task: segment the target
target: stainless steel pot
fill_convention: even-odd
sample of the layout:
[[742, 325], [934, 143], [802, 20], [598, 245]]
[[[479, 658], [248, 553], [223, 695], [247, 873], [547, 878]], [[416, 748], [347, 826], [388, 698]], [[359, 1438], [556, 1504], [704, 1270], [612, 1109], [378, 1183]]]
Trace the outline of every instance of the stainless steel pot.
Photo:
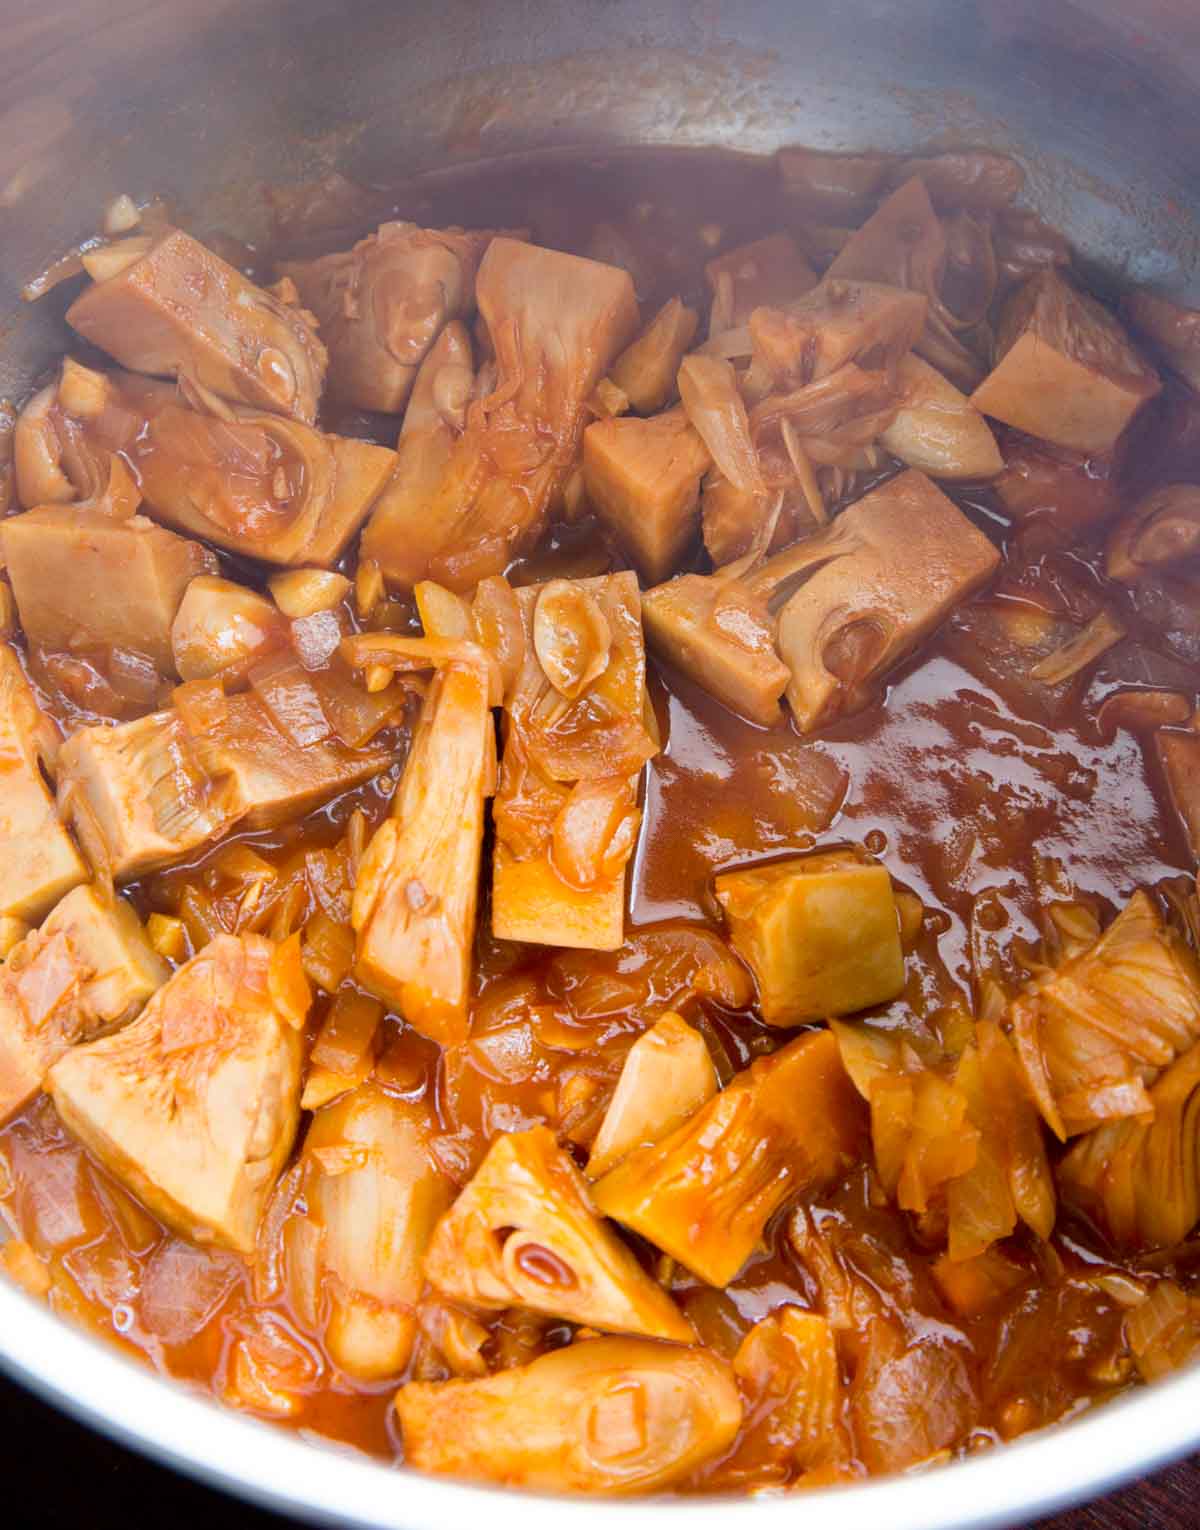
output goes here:
[[[802, 0], [362, 0], [40, 0], [0, 0], [0, 395], [20, 395], [67, 345], [57, 294], [30, 308], [19, 301], [20, 283], [94, 229], [99, 208], [118, 193], [172, 196], [195, 228], [218, 227], [252, 240], [261, 230], [260, 182], [307, 179], [335, 168], [370, 182], [522, 151], [649, 142], [769, 150], [787, 142], [906, 149], [945, 142], [1009, 147], [1030, 167], [1029, 201], [1069, 234], [1094, 265], [1199, 301], [1200, 9], [1188, 0], [842, 0], [826, 6]], [[794, 1500], [602, 1503], [522, 1497], [389, 1470], [247, 1420], [161, 1381], [63, 1323], [7, 1285], [0, 1285], [0, 1365], [63, 1407], [178, 1468], [318, 1523], [439, 1530], [487, 1521], [503, 1530], [592, 1530], [619, 1513], [624, 1530], [656, 1530], [685, 1518], [692, 1530], [782, 1530], [801, 1511], [809, 1527], [908, 1530], [1011, 1524], [1103, 1490], [1200, 1444], [1200, 1372], [1175, 1378], [1037, 1437], [942, 1470]]]

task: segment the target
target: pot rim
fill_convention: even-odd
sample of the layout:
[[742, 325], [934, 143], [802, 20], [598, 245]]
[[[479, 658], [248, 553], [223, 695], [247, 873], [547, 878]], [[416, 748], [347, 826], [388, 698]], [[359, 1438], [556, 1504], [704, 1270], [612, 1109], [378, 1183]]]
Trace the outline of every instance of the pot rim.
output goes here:
[[[8, 1283], [0, 1283], [0, 1369], [76, 1418], [127, 1445], [203, 1482], [312, 1523], [377, 1530], [457, 1530], [486, 1516], [497, 1530], [599, 1530], [615, 1511], [611, 1499], [531, 1494], [430, 1476], [372, 1460], [347, 1447], [267, 1424], [220, 1405], [200, 1391], [163, 1377], [73, 1325]], [[1101, 1494], [1200, 1446], [1200, 1373], [1200, 1368], [1153, 1383], [1026, 1438], [940, 1468], [803, 1494], [806, 1525], [851, 1530], [981, 1530], [1042, 1517], [1070, 1503]], [[620, 1504], [621, 1530], [660, 1530], [666, 1517], [686, 1517], [699, 1530], [792, 1530], [798, 1505], [794, 1494], [768, 1493], [750, 1497], [633, 1498]]]

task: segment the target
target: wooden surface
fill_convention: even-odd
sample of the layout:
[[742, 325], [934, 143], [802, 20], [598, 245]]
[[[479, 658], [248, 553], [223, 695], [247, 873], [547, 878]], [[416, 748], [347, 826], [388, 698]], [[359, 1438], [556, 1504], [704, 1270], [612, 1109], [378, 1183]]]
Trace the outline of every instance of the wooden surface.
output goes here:
[[1037, 1530], [1194, 1530], [1200, 1522], [1200, 1459], [1200, 1455], [1182, 1462], [1094, 1504], [1086, 1505], [1040, 1522]]
[[[147, 1461], [76, 1424], [0, 1377], [0, 1438], [5, 1442], [0, 1459], [9, 1469], [9, 1482], [20, 1485], [24, 1511], [9, 1514], [8, 1523], [15, 1526], [36, 1525], [41, 1530], [136, 1530], [143, 1526], [156, 1530], [280, 1530], [290, 1521], [232, 1501]], [[1200, 1457], [1195, 1457], [1098, 1503], [1072, 1510], [1038, 1523], [1036, 1530], [1194, 1530], [1200, 1523]], [[464, 1530], [449, 1524], [445, 1530]]]

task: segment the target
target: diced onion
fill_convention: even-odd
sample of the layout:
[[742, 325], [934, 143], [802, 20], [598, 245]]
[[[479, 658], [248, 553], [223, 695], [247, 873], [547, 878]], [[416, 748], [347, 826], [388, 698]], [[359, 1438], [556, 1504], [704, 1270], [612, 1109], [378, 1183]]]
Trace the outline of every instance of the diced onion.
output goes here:
[[229, 705], [220, 678], [204, 680], [192, 680], [177, 686], [172, 693], [172, 703], [189, 734], [195, 737], [205, 734], [226, 720]]
[[321, 699], [310, 678], [295, 659], [286, 654], [272, 656], [254, 667], [248, 676], [251, 687], [280, 731], [300, 748], [310, 747], [329, 738], [333, 730], [321, 704]]
[[141, 213], [131, 197], [127, 194], [121, 194], [114, 198], [106, 207], [103, 222], [104, 232], [110, 236], [127, 234], [141, 223]]
[[297, 1029], [302, 1029], [312, 1001], [312, 994], [303, 966], [300, 934], [296, 932], [275, 947], [271, 957], [268, 972], [268, 986], [272, 1001], [283, 1019]]
[[335, 993], [352, 969], [354, 957], [354, 935], [349, 926], [332, 920], [323, 910], [318, 910], [306, 925], [303, 938], [303, 958], [306, 975], [319, 987], [330, 993]]
[[359, 563], [355, 576], [355, 603], [358, 616], [364, 620], [370, 617], [384, 594], [384, 580], [380, 566], [375, 559], [364, 559]]
[[287, 571], [270, 577], [268, 584], [272, 597], [282, 613], [290, 619], [310, 617], [318, 613], [332, 610], [340, 604], [350, 590], [350, 580], [341, 574], [330, 570], [305, 568]]
[[83, 251], [80, 256], [82, 266], [95, 283], [102, 283], [118, 276], [148, 253], [154, 242], [150, 236], [142, 235], [129, 238]]
[[556, 691], [569, 700], [577, 699], [607, 670], [612, 643], [611, 628], [596, 599], [578, 583], [561, 579], [548, 582], [540, 591], [534, 613], [533, 630], [534, 647], [543, 672]]
[[335, 610], [325, 610], [291, 621], [292, 643], [305, 669], [318, 669], [324, 666], [337, 650], [343, 636], [342, 628]]
[[146, 922], [146, 932], [151, 944], [161, 957], [177, 965], [186, 960], [189, 953], [186, 927], [180, 918], [153, 912]]
[[351, 989], [342, 989], [336, 994], [314, 1043], [311, 1056], [315, 1065], [342, 1074], [352, 1074], [371, 1053], [383, 1016], [383, 1006], [378, 1001]]

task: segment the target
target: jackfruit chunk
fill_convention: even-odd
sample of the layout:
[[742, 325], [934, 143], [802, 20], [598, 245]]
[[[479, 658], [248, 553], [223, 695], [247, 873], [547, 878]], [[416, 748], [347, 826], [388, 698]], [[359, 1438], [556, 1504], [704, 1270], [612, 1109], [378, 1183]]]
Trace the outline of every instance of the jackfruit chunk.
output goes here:
[[300, 746], [274, 724], [262, 703], [252, 694], [227, 697], [222, 716], [203, 734], [193, 735], [177, 710], [160, 711], [115, 727], [96, 726], [80, 729], [63, 745], [59, 758], [59, 809], [74, 827], [93, 867], [117, 879], [129, 879], [181, 859], [238, 826], [267, 829], [306, 812], [324, 800], [388, 768], [391, 752], [378, 748], [349, 749], [329, 738]]
[[778, 651], [792, 673], [786, 692], [798, 729], [804, 734], [869, 703], [875, 682], [941, 624], [953, 608], [980, 588], [1000, 564], [998, 550], [924, 474], [909, 469], [853, 504], [826, 529], [769, 560], [746, 582], [751, 591], [772, 590], [787, 579], [793, 563], [802, 571], [825, 559], [783, 606], [778, 619]]
[[1108, 452], [1141, 406], [1160, 391], [1161, 383], [1153, 368], [1143, 359], [1116, 318], [1093, 299], [1079, 291], [1053, 267], [1031, 276], [1007, 301], [997, 330], [997, 364], [970, 398], [978, 410], [1035, 437], [1090, 454]]
[[56, 726], [40, 709], [13, 650], [0, 643], [0, 861], [4, 869], [0, 914], [36, 922], [71, 889], [88, 878], [85, 864], [59, 818], [42, 772], [54, 768], [61, 741]]
[[216, 556], [197, 542], [187, 541], [139, 514], [123, 520], [82, 506], [46, 506], [5, 520], [0, 528], [0, 541], [22, 628], [30, 640], [46, 648], [73, 651], [89, 647], [119, 648], [145, 655], [163, 675], [174, 672], [171, 629], [188, 584], [195, 576], [217, 572]]
[[45, 1084], [65, 1125], [149, 1210], [193, 1241], [218, 1243], [243, 1253], [253, 1253], [258, 1221], [277, 1176], [289, 1155], [298, 1125], [302, 1043], [299, 1029], [276, 1007], [268, 977], [275, 944], [261, 936], [218, 936], [155, 993], [137, 1020], [113, 1034], [69, 1050], [51, 1069]]
[[841, 279], [885, 284], [908, 289], [932, 298], [938, 290], [946, 260], [946, 236], [920, 175], [912, 175], [893, 191], [843, 245], [826, 272], [826, 280]]
[[486, 799], [494, 762], [494, 727], [489, 704], [489, 673], [480, 650], [478, 662], [450, 662], [436, 675], [422, 709], [403, 774], [393, 799], [392, 814], [373, 836], [358, 871], [351, 918], [357, 936], [355, 970], [359, 981], [400, 1013], [415, 1028], [446, 1046], [466, 1038]]
[[691, 1327], [662, 1288], [643, 1271], [625, 1245], [596, 1215], [585, 1180], [545, 1126], [497, 1137], [475, 1175], [436, 1228], [425, 1257], [425, 1273], [431, 1284], [445, 1295], [494, 1311], [515, 1305], [598, 1329], [691, 1343], [695, 1337]]
[[[121, 454], [134, 470], [145, 505], [156, 518], [231, 551], [274, 563], [325, 566], [335, 561], [360, 526], [391, 475], [396, 459], [393, 451], [364, 441], [327, 434], [297, 420], [248, 408], [225, 405], [188, 383], [179, 388], [129, 373], [102, 374], [67, 362], [53, 402], [47, 402], [40, 425], [66, 470], [65, 492], [52, 495], [56, 501], [90, 496], [107, 475], [112, 455]], [[44, 489], [53, 485], [45, 472], [30, 474]]]
[[314, 260], [284, 263], [279, 269], [296, 284], [301, 302], [315, 315], [329, 353], [328, 391], [340, 400], [362, 409], [397, 414], [407, 402], [419, 364], [445, 324], [468, 313], [474, 307], [474, 283], [479, 264], [492, 232], [421, 228], [411, 222], [386, 222], [350, 250], [326, 255]]
[[465, 324], [454, 320], [443, 329], [418, 368], [398, 437], [396, 467], [365, 528], [360, 545], [361, 558], [376, 561], [389, 585], [408, 590], [425, 580], [431, 559], [431, 547], [442, 547], [439, 528], [430, 522], [428, 505], [440, 491], [458, 442], [466, 429], [468, 409], [476, 384], [471, 341]]
[[210, 678], [233, 665], [243, 664], [253, 656], [275, 647], [285, 647], [288, 637], [287, 624], [274, 604], [252, 589], [224, 578], [201, 575], [188, 584], [170, 629], [170, 642], [176, 671], [184, 682]]
[[1166, 924], [1146, 891], [1138, 891], [1095, 943], [1065, 963], [1010, 1006], [1012, 1034], [1027, 1082], [1046, 1123], [1062, 1139], [1122, 1117], [1148, 1117], [1153, 1107], [1146, 1087], [1200, 1036], [1200, 970], [1180, 935]]
[[865, 1125], [863, 1105], [841, 1062], [835, 1037], [827, 1031], [801, 1036], [768, 1058], [757, 1060], [673, 1133], [656, 1144], [636, 1151], [592, 1187], [596, 1207], [651, 1241], [710, 1285], [726, 1286], [753, 1251], [771, 1214], [789, 1197], [832, 1181], [861, 1154]]
[[641, 822], [636, 793], [638, 772], [659, 747], [643, 726], [648, 696], [637, 576], [625, 573], [579, 580], [553, 580], [516, 591], [525, 637], [523, 663], [504, 712], [505, 743], [494, 813], [496, 830], [492, 895], [493, 932], [498, 939], [615, 951], [623, 941], [626, 866], [635, 849]]
[[638, 337], [614, 362], [609, 375], [611, 380], [627, 397], [632, 408], [639, 414], [648, 415], [663, 409], [675, 395], [678, 368], [694, 337], [698, 322], [697, 310], [684, 305], [678, 297], [672, 297], [659, 311]]
[[1193, 857], [1200, 862], [1200, 735], [1189, 729], [1164, 729], [1157, 730], [1154, 736], [1154, 747], [1166, 781], [1171, 800], [1185, 829]]
[[14, 945], [0, 969], [0, 1121], [22, 1106], [41, 1089], [47, 1070], [70, 1046], [132, 1019], [169, 974], [168, 966], [153, 949], [132, 907], [121, 899], [107, 901], [91, 886], [78, 886], [68, 893], [41, 926]]
[[764, 306], [781, 306], [801, 296], [816, 285], [817, 277], [791, 235], [779, 232], [722, 254], [706, 264], [706, 275], [714, 300], [710, 333], [745, 325], [754, 309]]
[[777, 386], [793, 389], [824, 379], [852, 362], [866, 369], [892, 372], [920, 337], [929, 307], [925, 294], [873, 281], [828, 279], [785, 309], [763, 307], [752, 313], [749, 324], [755, 361], [761, 364]]
[[131, 456], [138, 471], [145, 502], [158, 518], [234, 552], [276, 564], [328, 566], [338, 559], [386, 485], [396, 463], [395, 452], [369, 442], [326, 434], [300, 422], [240, 409], [231, 422], [173, 404], [155, 412]]
[[754, 973], [762, 1016], [770, 1025], [789, 1026], [834, 1015], [846, 1015], [893, 999], [902, 991], [906, 977], [891, 879], [884, 866], [862, 860], [853, 853], [836, 850], [719, 875], [714, 884], [716, 896], [728, 919], [731, 945]]
[[312, 316], [256, 285], [185, 232], [169, 229], [138, 258], [113, 275], [88, 287], [68, 310], [67, 320], [78, 332], [131, 370], [170, 377], [184, 376], [233, 401], [288, 414], [311, 424], [316, 416], [327, 359]]
[[1172, 1247], [1185, 1239], [1200, 1218], [1200, 1044], [1181, 1055], [1154, 1083], [1147, 1095], [1153, 1118], [1112, 1120], [1081, 1137], [1059, 1164], [1059, 1183], [1064, 1198], [1096, 1220], [1120, 1250]]
[[626, 1338], [599, 1338], [576, 1344], [482, 1379], [407, 1384], [395, 1396], [407, 1464], [421, 1470], [484, 1479], [528, 1489], [619, 1494], [666, 1489], [722, 1454], [734, 1440], [743, 1417], [738, 1391], [728, 1364], [710, 1351]]
[[428, 577], [461, 593], [504, 567], [537, 540], [576, 460], [590, 396], [637, 327], [638, 313], [630, 275], [618, 268], [499, 236], [492, 241], [479, 268], [475, 295], [495, 359], [482, 369], [474, 391], [458, 395], [462, 418], [445, 457], [428, 476], [423, 466], [411, 482], [397, 476], [364, 535], [363, 548], [391, 582], [406, 586]]
[[647, 419], [631, 417], [598, 420], [585, 430], [583, 446], [584, 481], [589, 504], [647, 580], [658, 581], [669, 577], [694, 536], [698, 525], [700, 480], [711, 464], [711, 456], [681, 408]]
[[642, 608], [647, 639], [653, 649], [736, 713], [766, 728], [776, 725], [782, 718], [780, 700], [789, 681], [789, 671], [775, 650], [774, 626], [764, 602], [754, 599], [739, 579], [685, 574], [643, 593]]
[[438, 1126], [429, 1103], [399, 1099], [368, 1083], [316, 1112], [301, 1153], [307, 1232], [294, 1243], [297, 1263], [311, 1261], [312, 1280], [304, 1281], [299, 1270], [291, 1272], [293, 1284], [326, 1301], [312, 1300], [315, 1311], [304, 1315], [323, 1328], [325, 1345], [337, 1365], [350, 1375], [369, 1382], [402, 1373], [408, 1362], [416, 1332], [415, 1310], [424, 1284], [422, 1258], [435, 1224], [452, 1200], [453, 1187], [432, 1156], [431, 1145]]
[[592, 1148], [587, 1168], [589, 1178], [597, 1179], [636, 1148], [652, 1144], [673, 1131], [717, 1092], [717, 1076], [705, 1039], [679, 1015], [669, 1011], [633, 1044], [624, 1062], [618, 1081]]
[[1158, 570], [1167, 569], [1193, 559], [1200, 548], [1200, 485], [1176, 482], [1159, 485], [1138, 499], [1129, 511], [1122, 516], [1108, 539], [1105, 572], [1110, 579], [1133, 585]]

